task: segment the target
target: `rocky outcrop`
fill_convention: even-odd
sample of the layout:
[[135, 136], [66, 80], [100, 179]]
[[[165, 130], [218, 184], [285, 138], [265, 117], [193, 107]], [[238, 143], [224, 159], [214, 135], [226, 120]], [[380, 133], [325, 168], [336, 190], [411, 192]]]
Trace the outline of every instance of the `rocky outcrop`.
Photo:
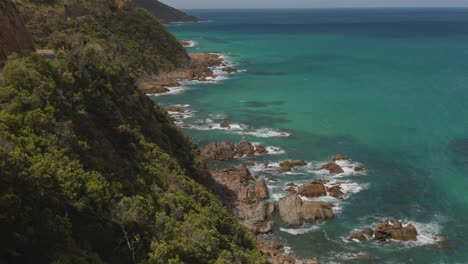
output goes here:
[[203, 148], [200, 155], [206, 159], [216, 161], [224, 161], [233, 159], [236, 155], [236, 146], [232, 143], [228, 141], [220, 141], [222, 142], [217, 142], [208, 144], [205, 148]]
[[239, 157], [248, 156], [252, 156], [256, 153], [260, 153], [264, 154], [268, 153], [265, 148], [259, 147], [254, 147], [249, 141], [245, 140], [241, 140], [239, 144], [236, 145], [228, 141], [217, 142], [208, 144], [205, 148], [202, 149], [201, 154], [206, 160], [223, 161], [230, 160], [237, 156]]
[[389, 239], [399, 240], [406, 241], [417, 241], [417, 231], [414, 225], [410, 224], [404, 226], [400, 221], [394, 220], [381, 220], [377, 225], [374, 231], [374, 239], [380, 241], [385, 241]]
[[9, 54], [10, 55], [12, 53], [25, 54], [35, 51], [31, 36], [25, 26], [24, 20], [17, 9], [14, 1], [8, 0], [0, 1], [0, 67], [4, 62]]
[[348, 159], [345, 155], [339, 154], [336, 155], [332, 157], [332, 161], [348, 160]]
[[260, 199], [269, 199], [269, 194], [268, 189], [266, 183], [264, 179], [260, 179], [262, 180], [257, 181], [255, 185], [255, 193], [257, 198]]
[[296, 193], [291, 193], [285, 197], [281, 198], [278, 205], [280, 217], [283, 222], [288, 225], [301, 225], [305, 223], [320, 221], [333, 218], [334, 216], [332, 208], [332, 204], [324, 202], [314, 201], [303, 201]]
[[326, 196], [327, 192], [325, 186], [323, 182], [319, 180], [315, 180], [298, 187], [298, 193], [299, 195], [311, 198], [314, 197]]
[[327, 189], [328, 195], [336, 198], [340, 199], [344, 198], [345, 194], [342, 190], [341, 185], [339, 184], [335, 185], [334, 185], [328, 188]]
[[294, 168], [298, 167], [302, 167], [307, 165], [308, 164], [304, 161], [284, 161], [280, 163], [280, 167], [278, 171], [281, 173], [292, 171]]
[[411, 224], [404, 226], [400, 221], [384, 219], [379, 222], [374, 229], [368, 228], [353, 234], [349, 238], [350, 240], [359, 241], [376, 240], [374, 241], [384, 242], [390, 239], [404, 241], [416, 241], [418, 233], [415, 226]]
[[263, 179], [257, 182], [255, 182], [254, 178], [246, 167], [242, 165], [237, 168], [226, 169], [222, 170], [214, 170], [210, 171], [213, 178], [220, 185], [227, 189], [227, 191], [221, 191], [220, 196], [224, 203], [239, 219], [244, 226], [256, 233], [267, 233], [271, 231], [273, 227], [273, 222], [272, 218], [275, 211], [275, 205], [266, 200], [269, 196], [266, 183]]
[[257, 236], [257, 244], [260, 250], [270, 255], [271, 257], [271, 262], [274, 264], [320, 264], [320, 262], [317, 258], [311, 259], [297, 259], [293, 256], [287, 253], [285, 249], [283, 244], [273, 238], [271, 235], [262, 234]]
[[322, 170], [326, 170], [330, 172], [328, 173], [335, 174], [339, 174], [344, 172], [344, 171], [341, 166], [340, 166], [334, 162], [331, 162], [326, 164], [321, 167]]
[[247, 155], [245, 156], [250, 156], [255, 154], [255, 148], [249, 141], [245, 140], [241, 140], [236, 150], [238, 156], [242, 156]]
[[259, 154], [268, 154], [268, 150], [266, 149], [267, 148], [261, 145], [257, 145], [255, 148], [255, 152]]

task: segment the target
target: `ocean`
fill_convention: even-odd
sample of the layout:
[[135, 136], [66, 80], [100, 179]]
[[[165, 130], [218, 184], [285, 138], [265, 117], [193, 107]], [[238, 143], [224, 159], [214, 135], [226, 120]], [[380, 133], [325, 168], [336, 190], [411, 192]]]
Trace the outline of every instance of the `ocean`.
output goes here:
[[[264, 162], [274, 165], [283, 160], [305, 160], [309, 165], [279, 177], [279, 182], [268, 182], [272, 199], [277, 200], [286, 193], [283, 189], [288, 182], [303, 183], [311, 179], [328, 177], [317, 169], [335, 154], [344, 154], [353, 160], [351, 164], [362, 164], [367, 171], [358, 175], [350, 170], [334, 179], [345, 182], [348, 200], [328, 199], [334, 203], [335, 219], [319, 224], [293, 228], [276, 221], [275, 236], [299, 257], [318, 257], [322, 263], [355, 263], [348, 259], [354, 254], [364, 253], [372, 257], [375, 263], [468, 263], [468, 9], [316, 9], [292, 10], [187, 10], [207, 22], [169, 25], [168, 29], [179, 38], [197, 42], [188, 52], [210, 52], [223, 54], [241, 72], [231, 75], [224, 75], [211, 83], [188, 82], [174, 93], [152, 98], [164, 106], [182, 104], [194, 112], [181, 121], [192, 126], [183, 129], [202, 146], [210, 142], [227, 139], [237, 143], [243, 138], [270, 147], [274, 154], [234, 160], [234, 164], [245, 163], [256, 176], [268, 178], [276, 173], [264, 169]], [[395, 218], [415, 225], [418, 230], [418, 242], [361, 243], [349, 241], [345, 238], [355, 231], [375, 224], [381, 218]], [[209, 129], [226, 120], [234, 126], [229, 130]], [[433, 236], [444, 236], [449, 242], [442, 247], [434, 243]]]

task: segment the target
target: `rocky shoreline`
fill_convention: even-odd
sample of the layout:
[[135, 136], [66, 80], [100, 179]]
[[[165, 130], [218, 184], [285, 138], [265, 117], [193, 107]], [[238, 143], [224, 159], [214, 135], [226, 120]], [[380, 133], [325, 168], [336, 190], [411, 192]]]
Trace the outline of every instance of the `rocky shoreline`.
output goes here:
[[[344, 155], [337, 154], [328, 161], [317, 166], [302, 160], [285, 160], [275, 164], [263, 163], [264, 170], [269, 172], [269, 177], [256, 177], [242, 161], [240, 165], [227, 168], [215, 168], [208, 170], [215, 184], [215, 190], [220, 200], [229, 211], [237, 217], [242, 225], [256, 235], [257, 246], [265, 253], [269, 255], [273, 264], [317, 264], [321, 262], [316, 258], [310, 259], [297, 259], [292, 252], [276, 239], [273, 233], [275, 219], [279, 219], [284, 225], [291, 227], [300, 227], [306, 224], [312, 225], [331, 220], [335, 218], [335, 201], [348, 199], [353, 192], [349, 192], [350, 181], [336, 179], [346, 176], [365, 174], [366, 170], [361, 164], [354, 162]], [[171, 87], [181, 87], [181, 80], [209, 82], [217, 77], [214, 70], [216, 68], [230, 74], [237, 72], [219, 54], [204, 53], [190, 54], [191, 62], [186, 68], [140, 79], [139, 84], [148, 95], [169, 93]], [[201, 149], [200, 154], [207, 165], [214, 164], [222, 166], [222, 162], [231, 162], [239, 158], [255, 159], [257, 155], [270, 155], [271, 148], [242, 139], [237, 145], [229, 141], [211, 142]], [[380, 243], [391, 241], [418, 241], [418, 232], [415, 226], [410, 224], [403, 225], [401, 221], [392, 219], [383, 219], [372, 228], [367, 228], [351, 234], [345, 239], [356, 242], [374, 241]], [[277, 182], [279, 177], [293, 173], [297, 170], [306, 170], [312, 168], [318, 178], [313, 177], [309, 181], [298, 183], [291, 182], [286, 185], [283, 190], [285, 194], [277, 200], [273, 199], [267, 184]], [[189, 128], [192, 126], [179, 120], [192, 116], [193, 112], [185, 106], [176, 105], [166, 109], [173, 116], [181, 127]], [[372, 256], [362, 253], [352, 254], [354, 260], [363, 261], [372, 261]], [[216, 125], [218, 129], [230, 130], [233, 125], [224, 121]], [[190, 47], [195, 44], [190, 41], [181, 41], [182, 46]], [[322, 199], [327, 197], [333, 199]], [[444, 240], [440, 239], [442, 245]]]
[[[231, 66], [230, 63], [225, 60], [222, 55], [211, 53], [189, 53], [190, 63], [184, 67], [167, 72], [163, 72], [158, 74], [148, 75], [144, 75], [138, 79], [138, 86], [148, 95], [159, 95], [171, 92], [171, 88], [182, 87], [181, 81], [192, 81], [209, 82], [214, 80], [219, 76], [215, 73], [215, 69], [218, 69], [227, 74], [237, 73], [239, 71]], [[189, 45], [187, 41], [182, 44]]]

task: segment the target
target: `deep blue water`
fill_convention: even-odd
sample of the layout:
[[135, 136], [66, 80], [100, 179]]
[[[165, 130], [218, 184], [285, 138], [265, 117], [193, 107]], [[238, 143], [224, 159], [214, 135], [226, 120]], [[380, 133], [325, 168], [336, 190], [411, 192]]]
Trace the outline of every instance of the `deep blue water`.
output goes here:
[[[283, 149], [284, 153], [235, 161], [247, 163], [256, 175], [267, 178], [275, 174], [262, 169], [261, 162], [273, 163], [287, 159], [303, 159], [310, 163], [309, 167], [281, 177], [279, 182], [269, 184], [274, 200], [286, 194], [283, 189], [288, 182], [302, 183], [313, 178], [334, 178], [316, 171], [316, 167], [338, 153], [345, 154], [368, 169], [364, 175], [345, 174], [338, 179], [347, 181], [351, 196], [346, 201], [330, 200], [335, 203], [336, 218], [328, 222], [296, 228], [286, 227], [278, 220], [275, 235], [301, 257], [319, 257], [323, 263], [346, 263], [352, 254], [363, 253], [371, 255], [377, 263], [468, 263], [468, 135], [468, 9], [320, 9], [316, 10], [188, 10], [209, 22], [172, 25], [168, 28], [180, 39], [194, 40], [199, 44], [189, 52], [213, 52], [225, 54], [242, 72], [212, 84], [187, 84], [183, 92], [153, 98], [164, 105], [189, 104], [195, 115], [182, 121], [194, 127], [185, 130], [202, 145], [215, 140], [227, 139], [238, 141], [242, 138]], [[397, 218], [416, 225], [420, 234], [417, 243], [394, 242], [386, 244], [348, 242], [345, 238], [354, 230], [366, 227], [385, 217]], [[226, 131], [209, 129], [207, 121], [215, 127], [222, 120], [250, 127]], [[451, 248], [437, 248], [431, 238], [439, 234], [450, 240]], [[286, 138], [281, 132], [291, 133]]]

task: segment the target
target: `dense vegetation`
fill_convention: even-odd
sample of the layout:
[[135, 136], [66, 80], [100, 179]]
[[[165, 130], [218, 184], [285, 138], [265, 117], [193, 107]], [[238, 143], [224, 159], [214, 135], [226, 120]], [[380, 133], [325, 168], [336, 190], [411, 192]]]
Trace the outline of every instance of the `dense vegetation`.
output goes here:
[[[258, 252], [252, 239], [219, 203], [209, 190], [211, 182], [202, 164], [197, 161], [197, 147], [175, 127], [170, 117], [141, 92], [135, 84], [135, 72], [158, 70], [177, 66], [180, 45], [173, 46], [175, 41], [154, 18], [144, 11], [129, 9], [117, 10], [105, 17], [89, 15], [82, 19], [58, 20], [44, 24], [44, 28], [36, 27], [48, 44], [58, 49], [56, 61], [49, 61], [37, 56], [21, 57], [11, 56], [2, 71], [3, 83], [0, 87], [0, 234], [0, 263], [230, 263], [265, 263], [265, 258]], [[131, 56], [147, 48], [157, 54], [153, 57], [147, 54], [130, 61]]]

